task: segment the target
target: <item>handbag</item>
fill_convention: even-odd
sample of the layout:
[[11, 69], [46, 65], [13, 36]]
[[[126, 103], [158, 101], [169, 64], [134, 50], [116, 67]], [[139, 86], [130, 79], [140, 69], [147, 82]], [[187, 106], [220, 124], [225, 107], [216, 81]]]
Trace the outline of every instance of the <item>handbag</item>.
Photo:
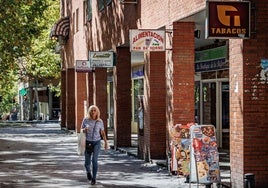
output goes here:
[[94, 150], [94, 145], [91, 143], [87, 141], [86, 142], [86, 152], [92, 153]]
[[84, 155], [86, 147], [85, 145], [86, 143], [86, 136], [84, 132], [83, 132], [81, 128], [79, 135], [78, 133], [78, 144], [77, 151], [78, 155], [82, 156], [83, 155]]

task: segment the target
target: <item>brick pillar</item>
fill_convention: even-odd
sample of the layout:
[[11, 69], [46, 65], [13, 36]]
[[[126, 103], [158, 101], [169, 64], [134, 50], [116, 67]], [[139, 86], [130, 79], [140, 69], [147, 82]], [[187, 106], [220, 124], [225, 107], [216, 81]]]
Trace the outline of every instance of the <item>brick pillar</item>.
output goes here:
[[61, 72], [61, 126], [62, 128], [66, 128], [66, 72], [67, 71], [63, 70]]
[[76, 116], [75, 109], [75, 72], [74, 68], [69, 68], [71, 69], [67, 69], [66, 90], [66, 128], [69, 130], [75, 130], [75, 114]]
[[89, 106], [93, 104], [94, 104], [93, 97], [93, 74], [94, 74], [93, 72], [89, 72], [88, 75], [88, 85], [87, 98], [88, 104]]
[[231, 177], [231, 182], [233, 187], [243, 187], [243, 178], [244, 174], [249, 173], [255, 174], [256, 187], [266, 187], [268, 183], [268, 148], [267, 144], [268, 140], [267, 134], [268, 130], [268, 121], [267, 117], [268, 113], [268, 85], [265, 79], [261, 79], [262, 72], [261, 74], [260, 59], [268, 50], [267, 41], [268, 43], [267, 32], [260, 30], [255, 39], [245, 40], [230, 40], [229, 48], [230, 76], [230, 155]]
[[131, 146], [131, 55], [129, 49], [124, 47], [117, 48], [116, 61], [116, 67], [114, 67], [114, 142], [115, 148], [120, 147], [126, 147]]
[[86, 83], [86, 73], [75, 73], [76, 77], [76, 86], [75, 90], [76, 96], [76, 104], [75, 102], [76, 107], [75, 114], [76, 112], [75, 119], [76, 124], [75, 122], [76, 131], [79, 132], [80, 132], [81, 124], [84, 117], [84, 101], [86, 101], [86, 88], [87, 90]]
[[165, 52], [151, 52], [150, 54], [146, 54], [145, 71], [145, 75], [144, 79], [145, 81], [144, 112], [144, 146], [145, 160], [156, 159], [162, 159], [166, 158], [166, 111], [166, 94], [165, 59]]
[[99, 108], [101, 113], [101, 119], [103, 120], [105, 129], [107, 134], [107, 120], [108, 116], [107, 111], [107, 69], [105, 68], [97, 68], [95, 72], [95, 76], [96, 82], [95, 80], [96, 86], [96, 104]]
[[195, 54], [194, 45], [194, 23], [190, 22], [173, 22], [173, 47], [172, 45], [173, 52], [172, 56], [173, 64], [173, 109], [174, 107], [173, 116], [173, 120], [174, 124], [185, 124], [189, 123], [194, 122], [194, 103], [195, 105], [194, 96], [194, 76], [195, 72], [194, 67], [194, 58]]

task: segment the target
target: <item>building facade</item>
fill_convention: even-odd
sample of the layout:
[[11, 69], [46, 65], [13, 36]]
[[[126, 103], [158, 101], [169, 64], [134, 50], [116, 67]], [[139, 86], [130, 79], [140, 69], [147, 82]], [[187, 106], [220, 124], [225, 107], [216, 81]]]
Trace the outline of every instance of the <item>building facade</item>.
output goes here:
[[[268, 150], [266, 133], [268, 129], [268, 89], [266, 67], [268, 57], [267, 16], [266, 0], [250, 0], [250, 26], [251, 30], [250, 37], [226, 38], [222, 37], [210, 39], [205, 38], [205, 33], [207, 13], [207, 0], [141, 0], [137, 1], [117, 0], [61, 0], [61, 17], [55, 26], [53, 31], [59, 42], [62, 59], [62, 76], [61, 80], [62, 88], [62, 127], [79, 131], [81, 123], [87, 108], [91, 103], [99, 106], [105, 125], [113, 130], [115, 147], [131, 146], [131, 136], [133, 132], [138, 134], [138, 152], [140, 157], [146, 160], [166, 158], [169, 148], [169, 128], [176, 124], [196, 123], [201, 124], [213, 124], [216, 129], [218, 145], [222, 148], [230, 150], [231, 181], [232, 187], [243, 187], [245, 173], [255, 173], [256, 187], [264, 187], [268, 182]], [[165, 51], [130, 52], [130, 32], [133, 29], [165, 30]], [[97, 67], [88, 72], [77, 72], [76, 67], [77, 60], [88, 61], [91, 52], [114, 52], [116, 65], [108, 68]], [[230, 14], [234, 21], [229, 23], [236, 25], [238, 17]]]

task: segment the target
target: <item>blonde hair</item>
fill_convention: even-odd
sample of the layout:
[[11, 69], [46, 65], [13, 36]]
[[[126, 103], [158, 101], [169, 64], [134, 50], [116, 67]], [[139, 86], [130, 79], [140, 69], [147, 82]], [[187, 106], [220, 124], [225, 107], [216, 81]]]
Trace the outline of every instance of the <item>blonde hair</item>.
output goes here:
[[97, 120], [101, 119], [100, 118], [100, 112], [99, 108], [95, 105], [91, 105], [88, 109], [87, 113], [87, 117], [88, 119], [92, 119], [91, 114], [90, 116], [90, 112], [93, 108], [96, 109], [97, 116]]

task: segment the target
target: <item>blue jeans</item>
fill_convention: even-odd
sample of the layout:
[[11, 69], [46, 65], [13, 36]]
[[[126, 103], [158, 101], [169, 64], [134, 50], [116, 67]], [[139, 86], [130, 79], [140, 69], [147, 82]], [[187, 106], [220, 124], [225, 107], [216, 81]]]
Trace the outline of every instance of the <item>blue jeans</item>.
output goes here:
[[93, 144], [94, 148], [93, 152], [90, 152], [86, 150], [85, 153], [85, 165], [84, 163], [86, 170], [87, 173], [91, 173], [91, 161], [92, 163], [92, 178], [95, 179], [96, 179], [96, 177], [98, 169], [98, 157], [100, 152], [101, 146], [101, 142], [100, 140], [98, 141], [93, 141], [89, 143]]

